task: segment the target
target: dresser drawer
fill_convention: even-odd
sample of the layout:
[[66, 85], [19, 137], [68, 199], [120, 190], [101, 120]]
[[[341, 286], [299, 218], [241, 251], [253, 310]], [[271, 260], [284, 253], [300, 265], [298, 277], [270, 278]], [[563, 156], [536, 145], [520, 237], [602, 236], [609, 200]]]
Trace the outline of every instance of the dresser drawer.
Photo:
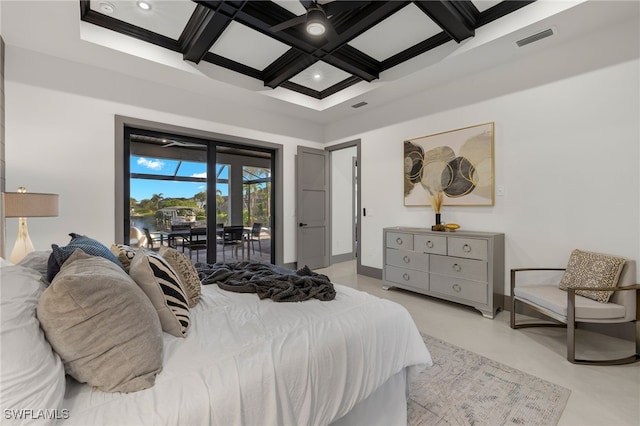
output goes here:
[[421, 235], [414, 235], [414, 250], [418, 252], [438, 254], [445, 255], [447, 254], [447, 238], [443, 236]]
[[388, 232], [386, 235], [386, 247], [399, 249], [413, 251], [413, 234], [402, 233]]
[[434, 255], [430, 255], [430, 271], [437, 274], [449, 276], [457, 278], [482, 282], [488, 282], [488, 266], [486, 261], [444, 256]]
[[429, 271], [429, 255], [422, 253], [386, 248], [386, 264], [415, 270]]
[[469, 301], [483, 304], [487, 304], [487, 284], [474, 281], [459, 279], [452, 277], [435, 274], [430, 274], [430, 291], [465, 301]]
[[425, 272], [405, 269], [387, 265], [385, 268], [385, 280], [391, 282], [427, 290], [429, 289], [429, 274]]
[[473, 259], [488, 260], [488, 244], [487, 240], [483, 240], [470, 238], [466, 238], [448, 237], [448, 249], [447, 253], [449, 256], [453, 256]]

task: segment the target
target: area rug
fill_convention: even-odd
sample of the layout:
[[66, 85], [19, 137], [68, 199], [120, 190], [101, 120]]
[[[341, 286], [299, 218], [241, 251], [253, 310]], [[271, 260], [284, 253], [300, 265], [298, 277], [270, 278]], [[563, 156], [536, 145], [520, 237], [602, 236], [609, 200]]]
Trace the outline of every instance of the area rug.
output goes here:
[[431, 368], [423, 370], [411, 385], [408, 406], [409, 426], [444, 425], [473, 425], [477, 426], [512, 425], [556, 425], [568, 401], [570, 390], [443, 341], [423, 334], [426, 345], [431, 353], [434, 364]]

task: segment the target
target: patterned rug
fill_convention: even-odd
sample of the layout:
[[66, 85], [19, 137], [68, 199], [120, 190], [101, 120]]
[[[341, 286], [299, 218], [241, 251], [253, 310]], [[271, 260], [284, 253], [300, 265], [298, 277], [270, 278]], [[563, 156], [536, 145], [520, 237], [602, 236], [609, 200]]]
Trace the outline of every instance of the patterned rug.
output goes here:
[[411, 385], [408, 406], [409, 426], [428, 425], [473, 425], [477, 426], [512, 425], [556, 425], [568, 401], [570, 390], [435, 338], [422, 334], [434, 362], [433, 367], [423, 370]]

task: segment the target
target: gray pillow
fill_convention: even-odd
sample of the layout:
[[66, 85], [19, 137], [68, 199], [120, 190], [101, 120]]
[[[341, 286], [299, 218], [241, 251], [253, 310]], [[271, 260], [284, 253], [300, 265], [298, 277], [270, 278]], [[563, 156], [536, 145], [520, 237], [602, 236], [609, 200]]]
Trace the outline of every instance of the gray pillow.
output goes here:
[[37, 314], [48, 341], [63, 361], [66, 372], [80, 382], [85, 382], [105, 392], [133, 392], [153, 386], [156, 374], [162, 370], [163, 339], [161, 327], [155, 310], [149, 300], [136, 284], [119, 266], [101, 257], [89, 255], [77, 248], [63, 265], [60, 271], [39, 300]]

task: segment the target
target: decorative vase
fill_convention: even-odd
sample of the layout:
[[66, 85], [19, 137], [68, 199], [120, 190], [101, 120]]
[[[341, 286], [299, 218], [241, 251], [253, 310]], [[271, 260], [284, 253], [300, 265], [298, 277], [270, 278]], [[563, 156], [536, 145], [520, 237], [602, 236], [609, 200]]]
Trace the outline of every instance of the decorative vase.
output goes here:
[[441, 214], [439, 213], [435, 213], [435, 223], [436, 225], [440, 225], [441, 223]]

